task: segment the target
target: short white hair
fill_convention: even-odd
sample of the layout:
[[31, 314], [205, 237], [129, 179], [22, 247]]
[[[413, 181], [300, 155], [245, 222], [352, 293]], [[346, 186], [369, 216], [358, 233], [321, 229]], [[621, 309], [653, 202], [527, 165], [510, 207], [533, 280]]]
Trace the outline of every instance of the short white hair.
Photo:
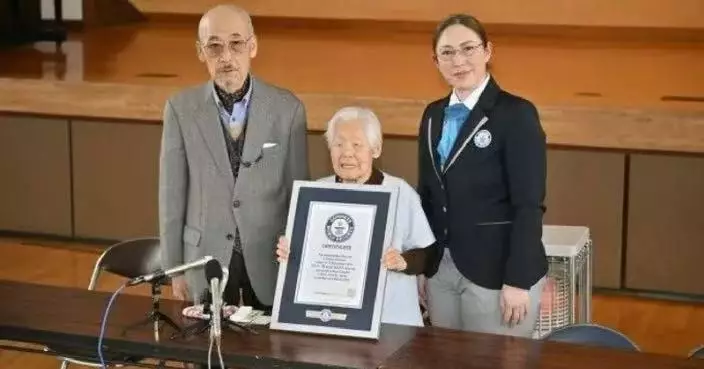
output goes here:
[[353, 121], [359, 121], [363, 123], [363, 129], [369, 145], [374, 149], [381, 150], [383, 138], [380, 120], [374, 112], [368, 108], [353, 106], [348, 106], [338, 110], [328, 122], [325, 136], [328, 146], [330, 146], [335, 136], [335, 130], [338, 124]]

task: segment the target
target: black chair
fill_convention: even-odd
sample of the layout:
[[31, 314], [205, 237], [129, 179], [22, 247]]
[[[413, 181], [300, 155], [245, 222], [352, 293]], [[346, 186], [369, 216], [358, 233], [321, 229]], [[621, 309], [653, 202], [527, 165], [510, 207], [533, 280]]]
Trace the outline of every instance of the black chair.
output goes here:
[[704, 344], [701, 345], [695, 348], [689, 353], [688, 357], [691, 359], [704, 359]]
[[[104, 271], [129, 279], [151, 273], [161, 268], [161, 259], [159, 250], [160, 242], [158, 238], [142, 238], [125, 241], [115, 244], [106, 249], [97, 260], [89, 283], [88, 290], [95, 290], [99, 278]], [[60, 369], [67, 369], [71, 363], [96, 368], [101, 368], [100, 360], [97, 356], [96, 349], [87, 350], [83, 349], [79, 350], [68, 345], [45, 347], [45, 351], [53, 353], [62, 361]], [[105, 352], [103, 353], [106, 363], [116, 363], [107, 365], [115, 367], [123, 367], [122, 363], [138, 363], [145, 358], [121, 355], [117, 353]]]
[[587, 345], [613, 348], [634, 351], [640, 351], [637, 345], [626, 336], [619, 332], [610, 328], [595, 324], [575, 324], [560, 328], [551, 332], [543, 338], [545, 340], [580, 344]]

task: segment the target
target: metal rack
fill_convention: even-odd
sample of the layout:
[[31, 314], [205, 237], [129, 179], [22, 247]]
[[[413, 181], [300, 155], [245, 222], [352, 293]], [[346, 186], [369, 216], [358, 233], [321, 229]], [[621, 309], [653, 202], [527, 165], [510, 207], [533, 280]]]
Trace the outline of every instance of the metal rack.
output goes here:
[[541, 301], [541, 309], [534, 332], [534, 338], [541, 338], [554, 329], [577, 323], [591, 323], [592, 273], [592, 242], [588, 227], [572, 226], [546, 225], [543, 229], [543, 239], [549, 263], [549, 268], [547, 280]]

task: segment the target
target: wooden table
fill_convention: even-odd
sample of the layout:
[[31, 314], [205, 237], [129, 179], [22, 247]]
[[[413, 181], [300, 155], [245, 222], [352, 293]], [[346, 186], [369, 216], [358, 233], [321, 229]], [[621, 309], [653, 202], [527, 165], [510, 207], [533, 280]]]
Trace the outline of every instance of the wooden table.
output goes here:
[[[483, 334], [470, 333], [434, 328], [418, 328], [390, 325], [383, 325], [379, 341], [291, 333], [259, 329], [260, 334], [256, 335], [225, 331], [223, 338], [223, 355], [227, 365], [242, 367], [271, 368], [467, 368], [596, 368], [689, 368], [702, 367], [702, 363], [666, 356], [622, 351]], [[96, 347], [103, 312], [110, 294], [84, 290], [4, 281], [0, 281], [0, 295], [7, 297], [0, 307], [0, 339], [46, 345], [70, 344], [74, 347], [89, 350]], [[123, 295], [118, 297], [109, 316], [104, 343], [110, 351], [153, 358], [202, 363], [207, 359], [207, 338], [200, 336], [185, 340], [171, 340], [164, 338], [169, 332], [163, 331], [161, 342], [156, 342], [150, 327], [145, 325], [123, 333], [124, 328], [141, 320], [150, 307], [151, 299], [139, 296]], [[165, 300], [162, 311], [175, 318], [182, 305], [178, 302]]]
[[[103, 311], [107, 305], [109, 294], [77, 289], [65, 288], [10, 282], [0, 282], [0, 295], [13, 297], [0, 307], [0, 339], [49, 345], [64, 345], [68, 342], [78, 350], [96, 348]], [[414, 329], [397, 326], [385, 327], [379, 342], [279, 332], [259, 328], [260, 334], [256, 335], [225, 331], [223, 337], [223, 356], [228, 366], [270, 368], [276, 367], [313, 368], [374, 368], [413, 337]], [[104, 344], [111, 351], [117, 351], [129, 355], [201, 363], [206, 363], [208, 343], [207, 334], [184, 340], [168, 340], [173, 331], [165, 327], [161, 334], [161, 342], [156, 342], [151, 325], [146, 325], [127, 331], [123, 336], [123, 329], [141, 320], [151, 308], [151, 299], [140, 296], [124, 295], [118, 297], [109, 315]], [[163, 300], [161, 310], [182, 325], [193, 324], [192, 320], [180, 319], [181, 303], [171, 300]]]
[[529, 340], [495, 335], [462, 332], [433, 328], [425, 328], [417, 331], [413, 338], [383, 363], [379, 368], [388, 369], [417, 369], [426, 368], [449, 369], [568, 369], [592, 368], [603, 369], [644, 368], [654, 369], [659, 368], [704, 368], [704, 361], [687, 360], [665, 356], [554, 342]]

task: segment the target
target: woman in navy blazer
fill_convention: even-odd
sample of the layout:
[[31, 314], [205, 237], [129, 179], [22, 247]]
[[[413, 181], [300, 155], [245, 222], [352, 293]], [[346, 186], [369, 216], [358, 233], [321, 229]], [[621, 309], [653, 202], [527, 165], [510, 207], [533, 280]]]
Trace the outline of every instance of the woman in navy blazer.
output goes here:
[[438, 240], [426, 262], [427, 292], [431, 323], [437, 326], [457, 329], [531, 337], [539, 312], [539, 302], [548, 266], [541, 238], [546, 180], [546, 141], [535, 106], [527, 100], [502, 90], [487, 69], [492, 53], [492, 46], [481, 23], [471, 16], [459, 14], [448, 17], [437, 28], [433, 43], [434, 58], [437, 68], [453, 90], [446, 96], [428, 105], [423, 113], [419, 133], [419, 191], [425, 213]]

